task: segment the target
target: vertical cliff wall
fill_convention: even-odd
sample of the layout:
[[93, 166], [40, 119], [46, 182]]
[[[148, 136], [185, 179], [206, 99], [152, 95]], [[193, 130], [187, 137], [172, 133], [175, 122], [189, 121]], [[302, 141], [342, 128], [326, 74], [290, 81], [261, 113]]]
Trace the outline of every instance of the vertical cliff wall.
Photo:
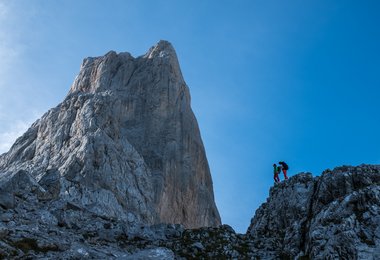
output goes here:
[[171, 44], [161, 40], [157, 45], [151, 48], [145, 55], [135, 58], [128, 53], [116, 53], [112, 51], [103, 56], [94, 58], [86, 58], [67, 96], [62, 103], [47, 112], [42, 118], [35, 122], [25, 134], [18, 139], [9, 152], [0, 156], [0, 182], [7, 183], [18, 174], [25, 175], [28, 180], [35, 181], [41, 187], [40, 198], [47, 200], [59, 200], [68, 201], [97, 214], [150, 224], [162, 222], [171, 223], [180, 223], [189, 228], [219, 225], [221, 221], [215, 204], [211, 176], [204, 148], [196, 119], [191, 109], [189, 90], [182, 76], [176, 54]]

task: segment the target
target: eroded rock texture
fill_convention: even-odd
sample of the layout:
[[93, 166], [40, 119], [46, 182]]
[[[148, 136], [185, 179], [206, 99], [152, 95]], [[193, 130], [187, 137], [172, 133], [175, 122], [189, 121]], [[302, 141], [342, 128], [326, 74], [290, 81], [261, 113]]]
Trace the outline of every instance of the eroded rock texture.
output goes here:
[[179, 223], [189, 228], [205, 226], [217, 226], [221, 221], [215, 204], [211, 177], [207, 160], [196, 120], [190, 106], [190, 97], [188, 88], [182, 76], [175, 52], [171, 44], [165, 41], [161, 41], [143, 56], [135, 58], [128, 53], [116, 53], [111, 51], [104, 56], [85, 59], [77, 76], [65, 100], [56, 107], [50, 110], [30, 127], [28, 131], [16, 141], [9, 152], [0, 156], [0, 194], [7, 194], [11, 191], [12, 196], [1, 196], [0, 201], [6, 207], [14, 206], [14, 190], [21, 189], [16, 178], [28, 183], [28, 189], [32, 186], [40, 201], [58, 201], [68, 202], [100, 216], [119, 219], [135, 223], [153, 224], [158, 223]]
[[252, 241], [253, 247], [259, 250], [258, 257], [265, 258], [292, 258], [306, 257], [310, 259], [380, 259], [380, 166], [362, 165], [357, 167], [337, 167], [333, 171], [327, 170], [320, 177], [312, 178], [311, 174], [299, 174], [271, 188], [268, 200], [256, 212], [247, 233]]
[[[43, 199], [49, 186], [55, 187], [55, 177], [45, 179], [43, 187], [22, 170], [16, 173], [0, 190], [8, 192], [0, 193], [0, 258], [41, 259], [179, 259], [380, 259], [380, 166], [363, 165], [358, 167], [340, 167], [330, 171], [326, 171], [319, 177], [314, 178], [309, 174], [298, 174], [272, 188], [268, 199], [257, 211], [246, 234], [236, 234], [232, 228], [226, 225], [215, 227], [204, 227], [197, 229], [186, 229], [181, 225], [166, 224], [148, 225], [133, 225], [128, 221], [98, 215], [72, 202], [61, 200]], [[51, 188], [49, 195], [54, 194], [55, 188]], [[13, 197], [5, 196], [12, 191]]]

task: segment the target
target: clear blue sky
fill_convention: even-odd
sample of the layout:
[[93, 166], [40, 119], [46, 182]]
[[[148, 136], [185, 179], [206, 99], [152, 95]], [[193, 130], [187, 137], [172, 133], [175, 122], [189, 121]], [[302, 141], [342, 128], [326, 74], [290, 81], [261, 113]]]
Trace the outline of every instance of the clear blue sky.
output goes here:
[[192, 95], [192, 106], [199, 122], [212, 173], [216, 200], [223, 222], [232, 225], [238, 232], [245, 232], [256, 209], [266, 198], [272, 182], [272, 163], [284, 160], [290, 164], [290, 176], [306, 170], [318, 175], [325, 169], [345, 164], [380, 164], [380, 50], [380, 1], [319, 0], [300, 1], [241, 0], [219, 1], [129, 0], [122, 1], [36, 0], [0, 0], [0, 152], [5, 152], [13, 141], [34, 121], [50, 108], [62, 101], [79, 70], [82, 59], [88, 56], [101, 56], [110, 50], [130, 52], [134, 56], [142, 55], [161, 38], [172, 42], [177, 52], [184, 76]]

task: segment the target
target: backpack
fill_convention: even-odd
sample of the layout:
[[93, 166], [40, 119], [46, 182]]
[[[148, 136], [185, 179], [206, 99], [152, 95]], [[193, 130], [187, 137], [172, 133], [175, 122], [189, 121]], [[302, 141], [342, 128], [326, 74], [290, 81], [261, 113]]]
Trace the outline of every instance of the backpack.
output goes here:
[[284, 169], [287, 170], [289, 169], [289, 167], [284, 161], [283, 164], [282, 164]]
[[281, 166], [277, 166], [276, 169], [277, 173], [280, 173], [281, 171]]

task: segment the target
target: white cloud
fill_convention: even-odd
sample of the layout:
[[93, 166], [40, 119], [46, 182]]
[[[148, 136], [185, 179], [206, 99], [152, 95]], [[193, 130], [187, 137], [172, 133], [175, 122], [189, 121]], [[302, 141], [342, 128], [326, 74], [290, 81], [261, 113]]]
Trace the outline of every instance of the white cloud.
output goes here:
[[10, 130], [0, 133], [0, 154], [8, 151], [13, 144], [16, 140], [19, 137], [24, 133], [25, 133], [27, 129], [31, 126], [30, 122], [17, 121], [13, 123], [13, 127]]
[[18, 33], [16, 29], [16, 18], [13, 11], [14, 7], [13, 8], [10, 1], [4, 1], [0, 0], [0, 90], [2, 93], [0, 100], [0, 120], [1, 123], [0, 128], [0, 153], [5, 152], [9, 149], [16, 139], [18, 137], [27, 129], [29, 122], [18, 121], [10, 120], [11, 114], [7, 113], [8, 108], [2, 101], [6, 100], [8, 95], [10, 95], [10, 91], [5, 90], [11, 86], [12, 71], [15, 70], [16, 63], [21, 54], [21, 44], [18, 43], [17, 38]]

